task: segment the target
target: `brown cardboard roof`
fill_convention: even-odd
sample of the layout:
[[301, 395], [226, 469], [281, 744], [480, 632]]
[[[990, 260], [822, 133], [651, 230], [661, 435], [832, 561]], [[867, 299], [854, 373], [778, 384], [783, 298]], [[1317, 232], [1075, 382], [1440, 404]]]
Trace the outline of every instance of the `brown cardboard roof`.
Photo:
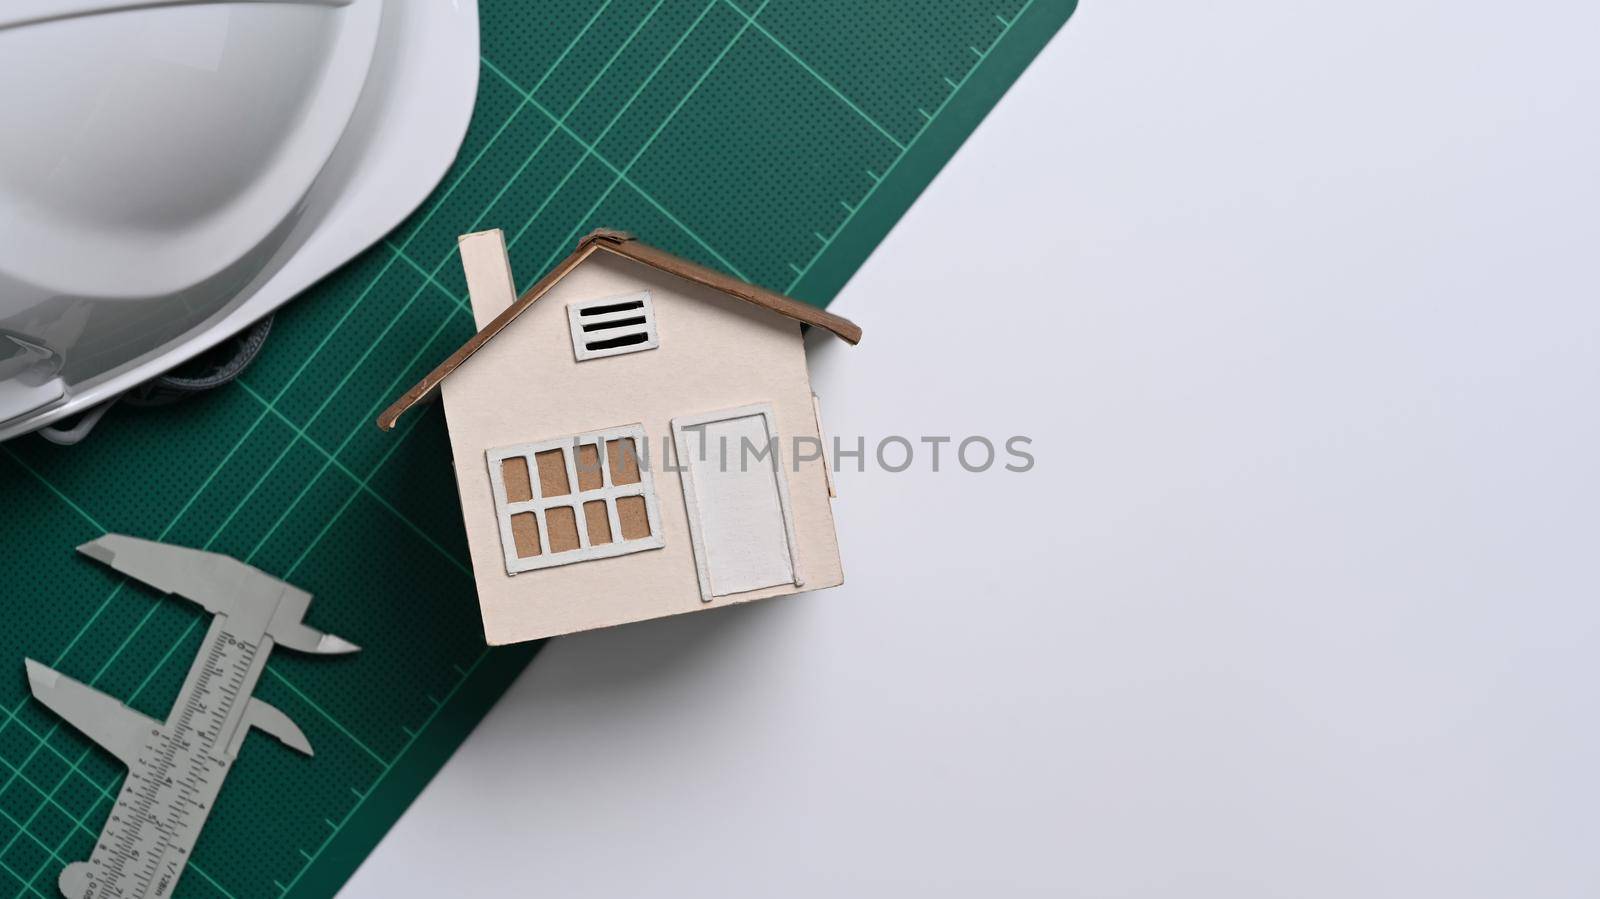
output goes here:
[[391, 430], [403, 413], [433, 392], [444, 379], [594, 252], [609, 252], [710, 287], [797, 321], [823, 328], [851, 344], [858, 344], [862, 335], [860, 327], [845, 319], [786, 296], [772, 292], [641, 243], [625, 232], [597, 229], [583, 238], [575, 250], [501, 313], [380, 414], [376, 422], [382, 430]]

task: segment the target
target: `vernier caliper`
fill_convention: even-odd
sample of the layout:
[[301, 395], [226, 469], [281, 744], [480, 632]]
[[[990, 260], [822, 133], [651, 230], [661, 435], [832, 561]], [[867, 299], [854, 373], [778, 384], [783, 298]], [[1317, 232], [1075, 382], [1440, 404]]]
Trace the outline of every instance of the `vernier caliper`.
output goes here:
[[311, 595], [227, 556], [112, 534], [79, 546], [80, 552], [157, 589], [195, 602], [215, 615], [167, 722], [159, 722], [131, 709], [106, 694], [30, 659], [25, 664], [33, 695], [129, 767], [129, 773], [89, 859], [69, 864], [59, 877], [59, 889], [68, 899], [154, 899], [171, 895], [218, 794], [228, 768], [251, 726], [310, 756], [312, 750], [302, 731], [281, 711], [251, 696], [273, 646], [323, 654], [355, 652], [358, 647], [336, 636], [319, 632], [302, 623]]

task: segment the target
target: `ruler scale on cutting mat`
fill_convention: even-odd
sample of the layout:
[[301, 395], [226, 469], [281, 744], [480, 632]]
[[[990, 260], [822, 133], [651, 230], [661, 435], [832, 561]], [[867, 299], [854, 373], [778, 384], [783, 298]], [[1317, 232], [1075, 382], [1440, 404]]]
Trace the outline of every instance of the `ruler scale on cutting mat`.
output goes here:
[[[484, 648], [441, 415], [429, 412], [385, 435], [370, 424], [379, 411], [472, 333], [455, 236], [478, 228], [504, 228], [518, 276], [531, 282], [593, 226], [625, 228], [654, 246], [825, 306], [1074, 8], [1073, 0], [907, 0], [866, 5], [855, 0], [563, 0], [538, 4], [480, 0], [483, 63], [472, 125], [453, 169], [414, 215], [384, 241], [284, 308], [262, 356], [234, 387], [163, 411], [113, 410], [90, 441], [65, 452], [32, 438], [0, 445], [0, 583], [8, 617], [0, 633], [0, 658], [34, 654], [65, 670], [88, 671], [110, 658], [96, 686], [134, 705], [166, 704], [177, 695], [206, 630], [181, 604], [128, 602], [132, 590], [61, 550], [113, 530], [226, 553], [319, 595], [318, 620], [365, 648], [336, 666], [276, 653], [255, 694], [292, 715], [318, 749], [313, 761], [259, 739], [237, 759], [176, 892], [179, 897], [331, 897], [531, 658], [538, 646]], [[21, 676], [0, 683], [0, 895], [53, 899], [56, 871], [89, 853], [115, 799], [118, 772], [107, 756], [36, 707]]]

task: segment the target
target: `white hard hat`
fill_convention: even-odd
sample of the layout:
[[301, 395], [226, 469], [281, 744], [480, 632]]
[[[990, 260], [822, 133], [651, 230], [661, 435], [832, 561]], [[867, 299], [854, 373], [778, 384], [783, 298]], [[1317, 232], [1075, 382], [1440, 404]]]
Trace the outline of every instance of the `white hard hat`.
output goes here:
[[0, 441], [105, 403], [240, 332], [386, 234], [424, 199], [454, 160], [473, 108], [479, 67], [476, 0], [294, 0], [275, 3], [165, 0], [3, 0], [0, 11], [0, 303]]

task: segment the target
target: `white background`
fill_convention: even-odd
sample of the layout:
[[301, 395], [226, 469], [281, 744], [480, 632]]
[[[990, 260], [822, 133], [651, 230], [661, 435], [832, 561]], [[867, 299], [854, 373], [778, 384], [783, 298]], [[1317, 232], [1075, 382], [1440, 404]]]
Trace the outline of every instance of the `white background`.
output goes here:
[[1042, 55], [846, 289], [833, 308], [865, 327], [859, 349], [812, 337], [812, 366], [828, 429], [838, 435], [1031, 435], [1038, 466], [1030, 473], [842, 472], [836, 508], [848, 584], [833, 591], [556, 640], [535, 662], [351, 881], [345, 896], [747, 896], [1400, 897], [1594, 897], [1600, 890], [1600, 277], [1597, 273], [1600, 7], [1586, 3], [1090, 0]]

